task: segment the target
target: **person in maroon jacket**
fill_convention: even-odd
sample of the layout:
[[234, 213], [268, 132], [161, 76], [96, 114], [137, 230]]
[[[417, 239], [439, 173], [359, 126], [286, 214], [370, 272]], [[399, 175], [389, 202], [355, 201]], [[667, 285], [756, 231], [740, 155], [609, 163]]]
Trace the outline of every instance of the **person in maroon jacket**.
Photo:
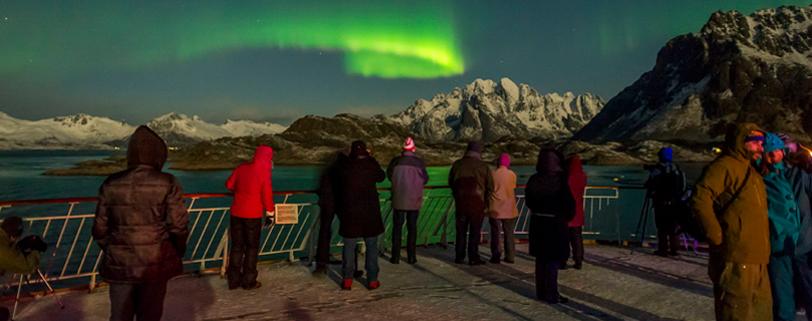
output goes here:
[[[568, 225], [569, 229], [569, 242], [575, 269], [581, 269], [584, 256], [583, 239], [582, 234], [583, 226], [585, 222], [584, 215], [584, 207], [583, 200], [585, 191], [587, 184], [587, 176], [583, 169], [581, 158], [578, 154], [572, 154], [567, 158], [568, 184], [575, 203], [575, 215]], [[564, 260], [560, 267], [565, 270], [568, 262]]]
[[244, 163], [236, 168], [226, 182], [226, 187], [234, 193], [233, 202], [231, 208], [230, 229], [231, 249], [227, 271], [229, 289], [235, 289], [241, 286], [245, 289], [255, 289], [260, 287], [261, 283], [257, 281], [258, 273], [256, 267], [258, 258], [260, 234], [262, 223], [263, 213], [272, 218], [274, 211], [274, 206], [272, 186], [272, 168], [273, 148], [262, 145], [256, 149], [253, 161]]

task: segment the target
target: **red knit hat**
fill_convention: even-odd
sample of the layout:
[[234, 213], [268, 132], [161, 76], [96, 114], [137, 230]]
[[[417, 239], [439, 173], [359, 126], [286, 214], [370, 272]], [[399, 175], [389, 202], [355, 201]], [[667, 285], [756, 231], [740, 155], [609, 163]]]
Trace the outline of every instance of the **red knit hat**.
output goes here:
[[403, 146], [403, 150], [406, 151], [415, 152], [416, 150], [416, 146], [412, 137], [407, 137], [405, 141]]

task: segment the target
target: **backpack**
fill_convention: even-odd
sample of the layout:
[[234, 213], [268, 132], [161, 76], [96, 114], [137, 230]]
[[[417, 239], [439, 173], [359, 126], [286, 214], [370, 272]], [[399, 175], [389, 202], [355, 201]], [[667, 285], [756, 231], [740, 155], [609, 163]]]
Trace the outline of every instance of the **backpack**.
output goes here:
[[662, 166], [658, 166], [660, 173], [653, 177], [651, 189], [653, 199], [655, 203], [664, 204], [670, 204], [675, 205], [681, 202], [685, 192], [686, 179], [684, 173], [674, 164], [670, 171], [666, 171], [666, 168]]
[[702, 242], [706, 241], [705, 231], [698, 218], [694, 213], [690, 205], [690, 201], [693, 195], [695, 188], [691, 186], [684, 194], [682, 198], [678, 202], [674, 204], [677, 224], [678, 226], [678, 233], [686, 234], [693, 239]]
[[[680, 201], [676, 205], [675, 213], [677, 213], [678, 233], [683, 233], [698, 241], [703, 242], [707, 241], [705, 230], [702, 226], [699, 219], [692, 210], [690, 203], [692, 197], [695, 190], [695, 186], [686, 191]], [[743, 183], [738, 188], [728, 202], [722, 206], [718, 212], [723, 214], [728, 208], [738, 197], [746, 186], [749, 181], [750, 175], [750, 169], [746, 173]]]

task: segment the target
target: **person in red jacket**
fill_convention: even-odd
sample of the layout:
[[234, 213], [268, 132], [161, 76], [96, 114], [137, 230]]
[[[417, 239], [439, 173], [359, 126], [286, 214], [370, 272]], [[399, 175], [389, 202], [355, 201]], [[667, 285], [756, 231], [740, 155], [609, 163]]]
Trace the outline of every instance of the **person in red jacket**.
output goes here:
[[[584, 223], [584, 204], [583, 200], [586, 186], [587, 186], [587, 176], [583, 169], [582, 162], [578, 154], [573, 154], [567, 158], [568, 182], [569, 187], [575, 202], [575, 215], [568, 225], [569, 229], [569, 241], [575, 269], [581, 269], [584, 255], [582, 231]], [[561, 265], [561, 269], [566, 269], [566, 259]]]
[[260, 287], [261, 283], [256, 280], [258, 275], [256, 267], [258, 258], [260, 234], [262, 224], [263, 212], [269, 217], [273, 216], [275, 206], [273, 201], [272, 180], [272, 164], [273, 150], [270, 146], [261, 145], [256, 148], [253, 161], [240, 164], [232, 173], [226, 183], [226, 187], [234, 193], [231, 209], [230, 226], [231, 249], [227, 271], [229, 289], [235, 289], [241, 286], [245, 289], [255, 289]]

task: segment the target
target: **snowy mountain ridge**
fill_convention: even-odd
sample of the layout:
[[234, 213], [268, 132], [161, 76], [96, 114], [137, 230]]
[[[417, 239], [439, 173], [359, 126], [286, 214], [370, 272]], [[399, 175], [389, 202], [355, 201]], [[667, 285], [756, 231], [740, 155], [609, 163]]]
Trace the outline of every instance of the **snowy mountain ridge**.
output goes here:
[[699, 143], [721, 141], [728, 126], [745, 121], [754, 122], [769, 130], [784, 132], [805, 142], [812, 141], [812, 67], [812, 5], [806, 6], [790, 6], [761, 10], [749, 15], [734, 11], [713, 13], [701, 31], [672, 38], [660, 51], [654, 67], [609, 101], [601, 113], [591, 122], [575, 135], [576, 139], [594, 142], [652, 140]]
[[447, 93], [439, 93], [429, 100], [419, 99], [404, 111], [388, 117], [391, 121], [405, 126], [416, 135], [435, 141], [479, 139], [487, 141], [495, 141], [503, 137], [525, 137], [564, 138], [568, 137], [585, 125], [602, 109], [604, 102], [600, 97], [587, 93], [578, 96], [568, 91], [562, 95], [555, 93], [541, 95], [527, 84], [517, 84], [508, 78], [502, 78], [497, 82], [486, 79], [477, 79], [463, 88], [455, 88]]
[[[124, 122], [104, 117], [93, 116], [81, 113], [76, 115], [62, 116], [32, 121], [15, 118], [0, 111], [0, 149], [110, 149], [121, 145], [134, 131], [135, 127]], [[276, 134], [285, 130], [286, 126], [270, 123], [261, 123], [244, 120], [229, 120], [220, 125], [208, 123], [196, 116], [188, 116], [183, 114], [169, 113], [151, 120], [147, 125], [167, 140], [170, 145], [189, 143], [216, 139], [224, 137], [257, 136], [265, 134]]]

